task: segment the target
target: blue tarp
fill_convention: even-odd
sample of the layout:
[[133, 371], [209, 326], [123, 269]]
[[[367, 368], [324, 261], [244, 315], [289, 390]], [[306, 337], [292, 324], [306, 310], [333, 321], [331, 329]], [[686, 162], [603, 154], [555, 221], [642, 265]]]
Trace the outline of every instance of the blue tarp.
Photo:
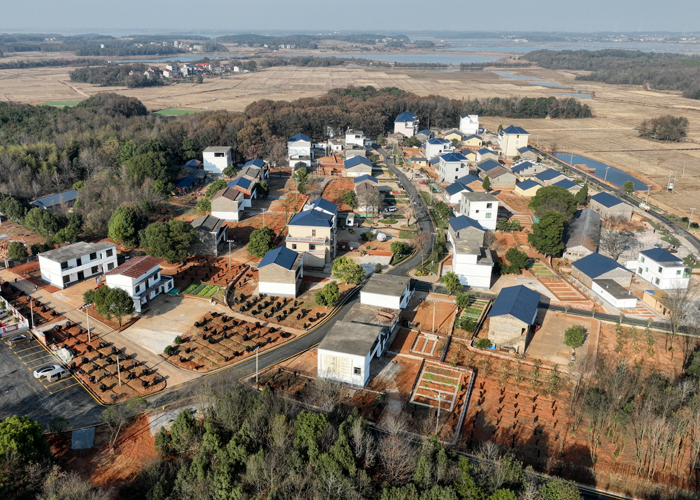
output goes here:
[[182, 189], [186, 189], [194, 184], [198, 183], [199, 179], [195, 177], [189, 176], [187, 176], [179, 181], [176, 185], [176, 188]]
[[72, 449], [76, 450], [83, 449], [87, 449], [92, 448], [94, 441], [95, 431], [95, 427], [90, 428], [77, 430], [72, 432]]

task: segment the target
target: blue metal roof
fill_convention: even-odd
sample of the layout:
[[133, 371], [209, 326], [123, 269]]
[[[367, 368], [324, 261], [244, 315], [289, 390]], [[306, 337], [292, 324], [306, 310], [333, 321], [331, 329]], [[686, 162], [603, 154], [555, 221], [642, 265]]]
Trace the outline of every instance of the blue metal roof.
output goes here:
[[547, 169], [534, 175], [534, 177], [542, 181], [547, 181], [552, 180], [563, 175], [559, 172], [553, 169]]
[[511, 168], [512, 172], [517, 174], [530, 168], [534, 166], [534, 164], [528, 161], [526, 161], [516, 165]]
[[329, 201], [322, 198], [318, 198], [309, 204], [315, 208], [324, 210], [333, 214], [337, 214], [338, 209], [337, 205]]
[[195, 159], [191, 159], [193, 160], [189, 160], [183, 167], [184, 168], [190, 168], [197, 169], [201, 166], [201, 162]]
[[529, 135], [529, 133], [524, 129], [523, 128], [512, 125], [509, 126], [502, 131], [502, 133], [509, 134], [522, 134]]
[[434, 138], [427, 140], [428, 144], [435, 145], [444, 144], [448, 144], [452, 143], [448, 140], [444, 138]]
[[437, 165], [439, 162], [440, 158], [441, 157], [437, 156], [433, 158], [429, 161], [430, 166], [431, 165]]
[[473, 192], [473, 190], [459, 182], [459, 180], [443, 189], [449, 196], [465, 191]]
[[541, 187], [541, 184], [538, 183], [530, 179], [527, 180], [522, 182], [517, 183], [516, 186], [517, 187], [523, 190], [527, 190], [532, 188], [535, 187]]
[[525, 146], [525, 147], [518, 148], [517, 151], [520, 153], [525, 153], [529, 151], [534, 152], [529, 146]]
[[661, 248], [654, 248], [646, 250], [639, 252], [643, 255], [658, 263], [673, 262], [682, 262], [682, 260], [678, 257]]
[[480, 154], [490, 154], [488, 153], [496, 154], [496, 155], [498, 154], [494, 151], [488, 148], [482, 148], [477, 151]]
[[260, 268], [272, 264], [276, 264], [285, 269], [291, 270], [297, 258], [298, 253], [285, 247], [278, 247], [267, 252], [257, 267]]
[[487, 160], [483, 162], [478, 164], [477, 167], [482, 171], [488, 171], [494, 168], [502, 166], [499, 163], [493, 160]]
[[589, 277], [594, 279], [608, 272], [617, 268], [626, 269], [614, 260], [598, 253], [593, 253], [581, 259], [580, 259], [573, 263], [573, 267]]
[[483, 140], [482, 137], [479, 136], [475, 134], [473, 134], [466, 136], [464, 139], [465, 141], [470, 139], [475, 138], [481, 140]]
[[363, 164], [371, 167], [372, 165], [371, 161], [365, 157], [359, 156], [355, 156], [351, 158], [344, 161], [344, 168], [351, 168]]
[[452, 229], [456, 232], [466, 228], [471, 227], [476, 228], [480, 230], [484, 230], [484, 229], [479, 222], [466, 216], [461, 215], [449, 220], [448, 223]]
[[244, 177], [239, 177], [229, 182], [227, 187], [238, 187], [245, 190], [249, 190], [251, 186], [252, 182], [252, 181]]
[[429, 136], [431, 135], [431, 131], [427, 129], [424, 129], [420, 131], [415, 135], [425, 135]]
[[511, 315], [531, 326], [536, 313], [540, 298], [540, 294], [522, 285], [503, 288], [500, 292], [489, 313], [489, 317]]
[[195, 177], [189, 176], [188, 176], [178, 181], [178, 183], [174, 186], [177, 188], [184, 189], [189, 187], [190, 186], [199, 182], [199, 179]]
[[49, 208], [60, 204], [66, 202], [71, 202], [76, 200], [78, 196], [77, 190], [70, 190], [64, 192], [55, 194], [40, 198], [33, 202], [34, 206], [42, 208]]
[[605, 192], [601, 192], [590, 198], [593, 200], [607, 208], [610, 208], [625, 202], [620, 199], [616, 197]]
[[466, 157], [459, 153], [448, 153], [446, 154], [441, 156], [442, 159], [447, 162], [460, 162], [467, 161]]
[[480, 182], [484, 182], [479, 177], [471, 174], [468, 174], [468, 175], [458, 178], [456, 182], [460, 183], [466, 186], [466, 185], [476, 181]]
[[564, 179], [552, 185], [557, 187], [561, 187], [567, 190], [571, 188], [579, 185], [569, 179]]
[[370, 181], [376, 184], [378, 184], [378, 180], [374, 177], [367, 174], [362, 175], [354, 178], [354, 184], [357, 184], [366, 181]]
[[417, 116], [409, 111], [406, 111], [402, 113], [395, 119], [395, 123], [398, 122], [406, 122], [415, 121], [417, 120]]
[[245, 163], [244, 168], [250, 166], [254, 166], [259, 168], [263, 168], [265, 164], [266, 163], [262, 160], [256, 158]]
[[334, 216], [321, 210], [311, 209], [296, 214], [289, 222], [288, 225], [301, 226], [324, 227], [332, 227], [332, 221]]
[[289, 142], [306, 141], [308, 142], [309, 141], [309, 137], [304, 134], [301, 134], [301, 133], [291, 137]]

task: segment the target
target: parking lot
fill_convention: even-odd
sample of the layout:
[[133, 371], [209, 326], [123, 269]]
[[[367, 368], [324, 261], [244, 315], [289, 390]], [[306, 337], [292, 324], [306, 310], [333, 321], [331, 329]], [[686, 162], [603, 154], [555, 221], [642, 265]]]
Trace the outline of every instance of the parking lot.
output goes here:
[[0, 390], [0, 420], [15, 415], [27, 416], [47, 425], [51, 419], [59, 416], [67, 419], [72, 427], [79, 427], [84, 424], [93, 423], [103, 409], [72, 375], [64, 379], [51, 382], [34, 378], [34, 370], [48, 364], [58, 363], [50, 352], [36, 340], [10, 348], [6, 342], [9, 338], [4, 338], [0, 345], [0, 378], [4, 383]]

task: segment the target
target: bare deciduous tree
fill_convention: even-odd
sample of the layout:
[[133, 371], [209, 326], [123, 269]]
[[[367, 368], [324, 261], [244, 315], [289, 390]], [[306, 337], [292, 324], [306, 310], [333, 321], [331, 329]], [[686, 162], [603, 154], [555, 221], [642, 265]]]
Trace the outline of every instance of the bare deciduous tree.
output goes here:
[[405, 484], [410, 478], [413, 472], [415, 450], [409, 442], [397, 436], [390, 436], [379, 442], [379, 458], [382, 465], [382, 474], [385, 480], [389, 483], [396, 486]]
[[421, 255], [421, 260], [424, 261], [425, 259], [426, 251], [429, 250], [430, 242], [430, 236], [427, 232], [419, 231], [415, 236], [412, 242], [412, 244]]
[[616, 260], [626, 251], [633, 248], [636, 243], [636, 240], [632, 234], [627, 232], [618, 231], [608, 228], [602, 228], [599, 241], [599, 247], [602, 252], [608, 254], [615, 260]]

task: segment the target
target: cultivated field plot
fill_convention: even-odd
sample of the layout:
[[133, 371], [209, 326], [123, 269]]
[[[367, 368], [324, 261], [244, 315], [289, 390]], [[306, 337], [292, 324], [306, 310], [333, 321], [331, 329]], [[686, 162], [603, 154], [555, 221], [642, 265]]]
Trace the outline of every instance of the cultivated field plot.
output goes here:
[[[283, 208], [282, 213], [266, 212], [263, 219], [263, 215], [259, 214], [238, 222], [227, 222], [228, 230], [228, 238], [234, 240], [236, 247], [244, 246], [248, 244], [252, 232], [257, 229], [263, 227], [263, 221], [265, 226], [270, 228], [278, 236], [284, 234], [288, 218], [295, 213], [291, 209], [289, 214], [285, 214]], [[282, 202], [280, 200], [275, 200], [272, 205]], [[297, 204], [302, 206], [303, 202]]]
[[[274, 200], [269, 207], [269, 211], [284, 214], [293, 214], [301, 210], [309, 198], [309, 196], [287, 190], [287, 191], [283, 199]], [[271, 227], [267, 222], [267, 214], [266, 216], [266, 226]], [[244, 223], [250, 221], [250, 219], [245, 219]], [[262, 228], [262, 223], [258, 226]]]
[[417, 384], [411, 396], [410, 402], [417, 405], [435, 408], [452, 412], [457, 401], [458, 393], [464, 389], [462, 384], [463, 376], [463, 372], [453, 369], [444, 368], [426, 364], [422, 370]]
[[322, 194], [323, 198], [338, 205], [340, 211], [352, 211], [352, 207], [342, 202], [341, 197], [343, 193], [348, 190], [351, 191], [354, 189], [354, 183], [353, 179], [347, 178], [341, 179], [334, 179], [328, 182], [325, 187]]
[[528, 271], [538, 278], [556, 278], [556, 275], [545, 265], [538, 262], [535, 262], [532, 266], [528, 268]]
[[410, 352], [412, 353], [430, 357], [437, 355], [438, 346], [444, 346], [444, 339], [436, 335], [425, 333], [419, 333], [415, 339]]
[[556, 297], [559, 302], [587, 302], [589, 299], [563, 279], [552, 277], [538, 276], [539, 281]]
[[162, 355], [172, 363], [186, 369], [201, 372], [207, 372], [245, 358], [255, 354], [255, 350], [263, 351], [277, 345], [286, 339], [292, 339], [294, 335], [264, 321], [249, 322], [234, 319], [229, 316], [213, 312], [209, 312], [202, 316], [180, 339], [181, 344], [176, 344]]
[[520, 215], [514, 215], [509, 218], [512, 220], [517, 220], [521, 223], [520, 224], [521, 229], [531, 229], [533, 222], [532, 216], [528, 215], [518, 214]]
[[425, 301], [419, 304], [415, 310], [413, 318], [410, 318], [411, 310], [404, 317], [414, 322], [418, 323], [418, 328], [423, 331], [429, 331], [446, 335], [451, 333], [457, 311], [456, 303], [438, 300], [429, 302]]
[[163, 115], [168, 116], [176, 116], [192, 114], [203, 112], [200, 110], [194, 110], [172, 109], [162, 109], [164, 110], [155, 111], [153, 114]]
[[[188, 258], [184, 264], [169, 265], [163, 262], [163, 274], [173, 276], [176, 289], [192, 295], [200, 295], [201, 289], [195, 293], [192, 284], [217, 287], [224, 287], [234, 279], [247, 271], [251, 279], [256, 272], [250, 271], [248, 265], [232, 260], [230, 269], [228, 257], [208, 257], [198, 256]], [[205, 296], [210, 297], [216, 294], [215, 292]], [[219, 295], [214, 298], [220, 299]]]

